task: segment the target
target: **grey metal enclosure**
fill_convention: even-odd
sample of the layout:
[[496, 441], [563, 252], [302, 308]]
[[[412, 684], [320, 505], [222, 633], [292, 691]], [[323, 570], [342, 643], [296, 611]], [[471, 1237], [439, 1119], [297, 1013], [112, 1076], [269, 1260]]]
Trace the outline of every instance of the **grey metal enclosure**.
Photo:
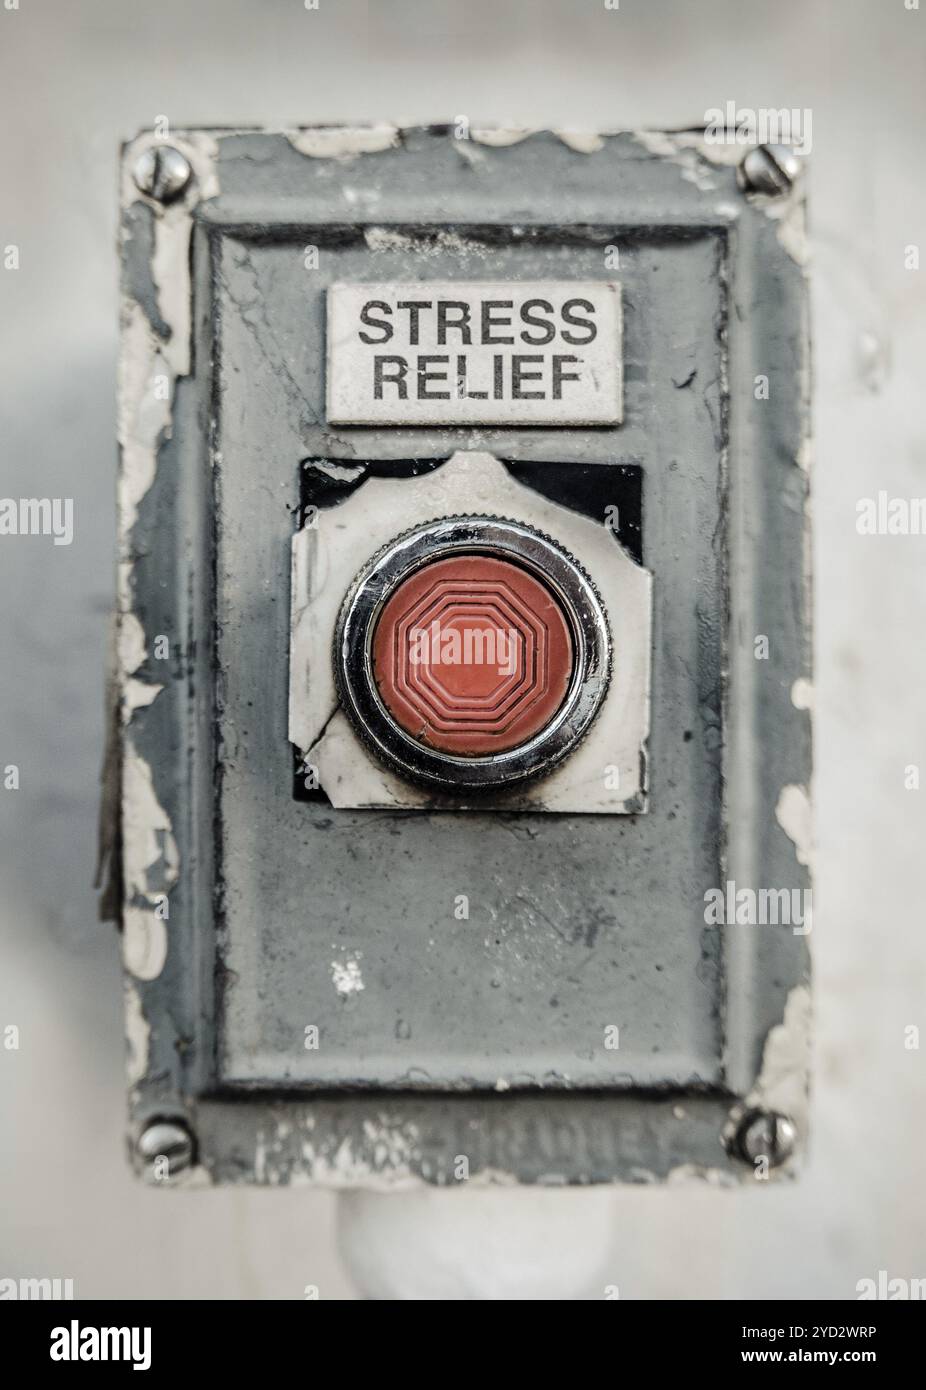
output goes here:
[[[693, 133], [566, 134], [377, 127], [142, 134], [124, 150], [118, 702], [112, 784], [126, 979], [133, 1161], [146, 1173], [165, 1155], [177, 1180], [256, 1183], [653, 1182], [690, 1175], [732, 1182], [792, 1173], [807, 1131], [810, 726], [808, 345], [801, 180], [766, 187], [743, 176], [740, 150]], [[384, 685], [375, 634], [391, 595], [426, 563], [445, 579], [396, 608], [397, 632], [412, 614], [471, 612], [478, 591], [524, 659], [490, 678], [399, 671]], [[410, 733], [406, 707], [425, 708], [438, 733]], [[538, 621], [541, 588], [561, 615]]]

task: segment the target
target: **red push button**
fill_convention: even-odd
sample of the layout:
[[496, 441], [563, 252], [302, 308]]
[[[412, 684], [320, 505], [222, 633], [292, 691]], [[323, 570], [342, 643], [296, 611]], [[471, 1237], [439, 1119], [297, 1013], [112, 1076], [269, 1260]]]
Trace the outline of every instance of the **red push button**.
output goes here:
[[345, 596], [337, 622], [333, 652], [334, 675], [340, 700], [358, 738], [390, 771], [436, 788], [447, 797], [487, 795], [549, 772], [578, 745], [602, 704], [610, 676], [611, 648], [607, 619], [594, 586], [574, 558], [551, 538], [516, 520], [475, 515], [445, 517], [418, 526], [392, 539], [362, 567]]
[[482, 757], [517, 748], [542, 731], [559, 711], [573, 678], [574, 653], [569, 621], [549, 588], [517, 564], [489, 554], [461, 554], [426, 563], [397, 586], [382, 610], [372, 640], [373, 671], [380, 697], [394, 720], [413, 738], [430, 748], [458, 756]]

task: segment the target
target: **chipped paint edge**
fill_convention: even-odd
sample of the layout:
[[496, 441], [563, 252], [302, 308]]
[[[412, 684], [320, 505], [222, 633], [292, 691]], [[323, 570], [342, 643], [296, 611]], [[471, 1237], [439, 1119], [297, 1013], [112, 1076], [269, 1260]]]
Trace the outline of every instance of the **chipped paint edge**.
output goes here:
[[[739, 1129], [746, 1115], [755, 1110], [787, 1117], [794, 1125], [797, 1137], [793, 1155], [778, 1168], [770, 1168], [766, 1176], [771, 1180], [791, 1179], [797, 1175], [804, 1157], [809, 1136], [810, 1078], [813, 1011], [811, 989], [806, 982], [793, 987], [789, 992], [781, 1021], [771, 1027], [766, 1035], [759, 1072], [747, 1095], [732, 1108], [722, 1134], [722, 1142], [729, 1151], [735, 1151]], [[754, 1182], [759, 1175], [747, 1162], [741, 1160], [741, 1177], [743, 1182]]]
[[[201, 202], [218, 196], [218, 137], [207, 131], [170, 132], [162, 141], [151, 132], [143, 132], [123, 146], [119, 186], [121, 212], [139, 203], [151, 209], [153, 242], [149, 265], [159, 318], [167, 332], [159, 333], [123, 279], [120, 295], [120, 343], [117, 427], [119, 466], [117, 478], [117, 546], [114, 727], [118, 728], [119, 793], [118, 817], [123, 888], [119, 914], [122, 937], [127, 1082], [132, 1106], [138, 1105], [151, 1060], [152, 1026], [145, 1009], [145, 986], [161, 976], [169, 950], [168, 922], [170, 894], [180, 877], [179, 849], [171, 821], [158, 794], [156, 771], [137, 749], [134, 728], [137, 714], [153, 705], [166, 686], [140, 676], [148, 658], [148, 639], [135, 605], [133, 536], [141, 506], [155, 481], [161, 444], [171, 436], [176, 383], [191, 372], [192, 300], [190, 254], [194, 212]], [[164, 206], [138, 191], [131, 173], [142, 152], [161, 142], [177, 147], [188, 158], [194, 175], [182, 199]], [[197, 1165], [170, 1184], [196, 1187], [210, 1180], [205, 1169]], [[133, 1119], [129, 1148], [134, 1158], [133, 1138], [143, 1115]], [[125, 223], [120, 223], [121, 248], [126, 238]]]
[[786, 784], [781, 790], [775, 810], [776, 820], [793, 844], [798, 864], [812, 870], [813, 866], [813, 820], [811, 799], [807, 787], [795, 784]]
[[352, 160], [360, 155], [380, 153], [398, 147], [401, 137], [399, 127], [391, 124], [379, 123], [366, 125], [317, 125], [282, 132], [295, 150], [307, 158], [319, 159]]

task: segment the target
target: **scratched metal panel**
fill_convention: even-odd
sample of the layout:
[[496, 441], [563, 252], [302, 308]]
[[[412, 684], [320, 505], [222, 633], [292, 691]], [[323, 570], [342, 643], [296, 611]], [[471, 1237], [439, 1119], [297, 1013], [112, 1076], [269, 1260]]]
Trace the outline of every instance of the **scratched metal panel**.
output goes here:
[[[590, 156], [544, 134], [512, 146], [461, 152], [446, 131], [413, 131], [382, 152], [345, 159], [307, 158], [284, 135], [218, 134], [213, 149], [214, 196], [193, 206], [193, 356], [174, 383], [172, 429], [160, 436], [156, 472], [129, 533], [134, 608], [145, 634], [179, 632], [178, 656], [158, 697], [131, 712], [128, 737], [147, 767], [178, 846], [179, 870], [163, 870], [171, 918], [164, 969], [132, 982], [131, 1008], [151, 1033], [134, 1096], [136, 1117], [180, 1110], [199, 1131], [204, 1169], [219, 1179], [284, 1180], [297, 1170], [334, 1180], [413, 1173], [444, 1182], [467, 1131], [474, 1170], [504, 1168], [527, 1180], [659, 1176], [687, 1164], [735, 1172], [718, 1119], [771, 1096], [761, 1067], [766, 1043], [786, 1052], [792, 1112], [803, 1090], [798, 988], [806, 977], [806, 940], [789, 930], [706, 928], [703, 892], [726, 881], [803, 888], [808, 876], [784, 827], [809, 771], [809, 723], [790, 691], [809, 672], [804, 592], [805, 423], [803, 281], [789, 224], [743, 197], [732, 168], [710, 164], [682, 142], [610, 137]], [[523, 481], [533, 461], [643, 469], [643, 558], [656, 577], [649, 814], [630, 817], [362, 813], [294, 800], [286, 720], [289, 549], [304, 458], [434, 460], [468, 446], [516, 460]], [[332, 429], [324, 419], [323, 289], [335, 280], [613, 278], [607, 247], [618, 246], [624, 299], [624, 423], [600, 429]], [[127, 211], [126, 292], [160, 336], [150, 265], [161, 213], [137, 202]], [[561, 1125], [574, 1136], [537, 1169], [529, 1138]], [[762, 632], [777, 653], [772, 677], [754, 662], [753, 637]], [[346, 1085], [390, 1093], [388, 1103], [331, 1096]], [[752, 380], [762, 371], [776, 383], [771, 401], [757, 403]], [[166, 672], [146, 658], [133, 677], [164, 684]], [[267, 1093], [268, 1104], [221, 1102], [240, 1089]], [[455, 894], [469, 894], [469, 922], [454, 919]], [[364, 990], [343, 988], [348, 962], [354, 961]], [[605, 1048], [607, 1025], [620, 1027], [620, 1050]], [[655, 1103], [663, 1090], [685, 1096], [682, 1107]], [[321, 1030], [318, 1050], [303, 1046], [310, 1025]], [[318, 247], [318, 269], [306, 268], [306, 247]], [[487, 1091], [535, 1091], [517, 1100]]]

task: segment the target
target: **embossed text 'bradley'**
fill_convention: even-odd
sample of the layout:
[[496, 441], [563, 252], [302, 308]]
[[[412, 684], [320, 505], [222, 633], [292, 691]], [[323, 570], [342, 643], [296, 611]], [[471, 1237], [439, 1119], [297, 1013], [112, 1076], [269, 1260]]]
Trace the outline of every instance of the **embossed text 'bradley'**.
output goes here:
[[328, 289], [328, 351], [327, 412], [332, 424], [400, 425], [608, 425], [620, 422], [622, 398], [620, 285], [613, 281], [458, 282], [335, 284]]

